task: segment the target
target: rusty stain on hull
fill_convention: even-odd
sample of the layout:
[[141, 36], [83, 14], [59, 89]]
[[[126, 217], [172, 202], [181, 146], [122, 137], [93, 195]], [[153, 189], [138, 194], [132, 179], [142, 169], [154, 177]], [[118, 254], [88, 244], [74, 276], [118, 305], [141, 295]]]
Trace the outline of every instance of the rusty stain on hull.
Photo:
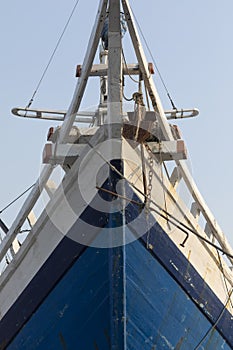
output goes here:
[[59, 334], [59, 339], [62, 346], [63, 350], [68, 350], [65, 340], [61, 332]]

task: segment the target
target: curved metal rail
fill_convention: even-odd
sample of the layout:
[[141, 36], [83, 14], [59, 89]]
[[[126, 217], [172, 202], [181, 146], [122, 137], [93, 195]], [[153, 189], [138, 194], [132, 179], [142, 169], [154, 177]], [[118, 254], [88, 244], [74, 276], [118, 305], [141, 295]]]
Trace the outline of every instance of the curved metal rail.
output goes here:
[[[67, 111], [48, 110], [44, 109], [32, 109], [17, 107], [12, 109], [12, 114], [18, 117], [46, 120], [60, 121], [63, 122], [67, 113]], [[164, 111], [165, 115], [168, 120], [175, 119], [183, 119], [192, 117], [196, 117], [199, 113], [199, 109], [193, 108], [195, 109], [190, 109], [170, 110]], [[92, 123], [96, 112], [92, 111], [79, 111], [76, 115], [74, 122], [83, 123]]]
[[[12, 114], [18, 117], [29, 118], [44, 120], [60, 121], [63, 122], [65, 118], [67, 111], [48, 110], [42, 109], [31, 109], [19, 107], [17, 107], [12, 109]], [[76, 114], [75, 122], [84, 123], [92, 123], [94, 118], [95, 112], [81, 111]]]

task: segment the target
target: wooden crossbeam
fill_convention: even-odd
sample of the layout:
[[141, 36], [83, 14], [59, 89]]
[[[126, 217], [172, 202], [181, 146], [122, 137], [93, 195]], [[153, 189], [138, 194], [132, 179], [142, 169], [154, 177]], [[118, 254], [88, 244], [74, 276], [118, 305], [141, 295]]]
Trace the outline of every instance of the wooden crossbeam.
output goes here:
[[[107, 76], [108, 74], [108, 64], [94, 64], [91, 69], [89, 76], [95, 77], [98, 76]], [[139, 64], [127, 64], [127, 67], [125, 64], [123, 67], [123, 74], [126, 75], [139, 75], [140, 73]], [[76, 77], [80, 77], [82, 73], [82, 65], [77, 65], [76, 70]], [[154, 74], [154, 68], [152, 63], [148, 63], [148, 69], [150, 73], [150, 74]]]

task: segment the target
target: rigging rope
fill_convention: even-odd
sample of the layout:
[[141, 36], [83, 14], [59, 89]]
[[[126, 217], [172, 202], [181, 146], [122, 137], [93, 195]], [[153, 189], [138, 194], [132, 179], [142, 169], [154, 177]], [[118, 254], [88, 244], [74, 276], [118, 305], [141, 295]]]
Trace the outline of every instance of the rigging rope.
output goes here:
[[[227, 298], [225, 305], [224, 304], [223, 308], [214, 324], [209, 328], [203, 337], [194, 349], [194, 350], [198, 350], [203, 343], [211, 332], [213, 331], [223, 316], [226, 309], [228, 303], [231, 299], [231, 298], [233, 291], [233, 287]], [[203, 347], [202, 348], [203, 350]]]
[[133, 9], [132, 12], [134, 16], [135, 20], [145, 44], [153, 62], [163, 86], [167, 94], [168, 99], [169, 99], [173, 109], [177, 110], [176, 106], [171, 96], [163, 78], [161, 73], [155, 60], [149, 46], [141, 28], [141, 27], [136, 17], [134, 11], [133, 13]]
[[[178, 229], [186, 234], [188, 234], [188, 230], [189, 231], [195, 235], [201, 240], [210, 245], [230, 258], [233, 258], [233, 255], [230, 254], [225, 251], [220, 247], [216, 245], [207, 239], [196, 232], [173, 216], [173, 215], [165, 210], [157, 204], [152, 200], [148, 198], [145, 194], [132, 183], [127, 180], [122, 173], [122, 178], [125, 180], [141, 194], [148, 199], [151, 203], [159, 208], [159, 210], [164, 211], [165, 215], [161, 213], [161, 212], [153, 208], [149, 207], [150, 211], [154, 212], [158, 215], [178, 228]], [[139, 206], [140, 207], [142, 208], [146, 205], [143, 203], [141, 203], [125, 196], [121, 195], [117, 193], [98, 186], [96, 186], [97, 189], [108, 193], [128, 201]], [[120, 175], [120, 173], [112, 164], [112, 170], [116, 170], [119, 175]], [[106, 163], [110, 166], [111, 166], [111, 163]]]
[[26, 190], [13, 200], [1, 210], [0, 209], [0, 214], [2, 213], [12, 205], [25, 194], [34, 187], [36, 183], [34, 183], [34, 184], [27, 188]]
[[60, 36], [54, 49], [46, 66], [39, 81], [33, 94], [27, 106], [26, 105], [26, 109], [30, 107], [34, 100], [34, 98], [45, 76], [52, 61], [59, 46], [63, 37], [70, 22], [77, 6], [80, 0], [77, 0], [74, 6], [66, 23]]
[[[124, 62], [125, 67], [127, 71], [129, 78], [134, 82], [138, 84], [140, 82], [136, 80], [131, 76], [131, 75], [128, 69], [126, 60], [123, 49], [122, 47], [122, 55]], [[122, 84], [123, 89], [122, 90], [122, 94], [124, 99], [129, 102], [133, 100], [135, 98], [131, 97], [133, 98], [127, 98], [124, 93], [125, 82], [125, 78], [123, 73], [122, 80], [123, 83]]]
[[128, 66], [127, 68], [127, 63], [123, 49], [122, 47], [122, 56], [124, 61], [125, 67], [127, 71], [129, 78], [134, 82], [138, 84], [139, 82], [140, 84], [140, 81], [133, 78], [129, 71]]
[[[136, 186], [130, 181], [112, 164], [96, 149], [92, 146], [90, 142], [86, 142], [93, 150], [97, 154], [103, 159], [105, 163], [109, 165], [110, 168], [114, 171], [131, 186], [139, 193], [149, 201], [156, 207], [160, 210], [164, 212], [164, 214], [160, 213], [159, 211], [155, 209], [150, 207], [150, 210], [155, 212], [166, 220], [169, 220], [170, 223], [174, 225], [188, 236], [189, 235], [188, 231], [193, 234], [201, 240], [213, 247], [224, 254], [225, 255], [230, 258], [233, 259], [233, 255], [229, 253], [206, 238], [200, 234], [195, 230], [191, 228], [185, 224], [161, 207], [153, 200], [150, 198], [144, 193]], [[126, 200], [128, 200], [135, 204], [140, 205], [138, 206], [142, 206], [145, 205], [139, 202], [135, 201], [123, 196], [120, 196], [118, 193], [114, 193], [114, 195], [121, 197]], [[108, 191], [104, 189], [100, 188], [99, 189], [106, 191]], [[189, 221], [187, 217], [186, 219], [188, 221]], [[183, 246], [183, 242], [181, 245]], [[187, 239], [186, 237], [185, 242]], [[166, 217], [168, 216], [169, 218]]]
[[[220, 255], [218, 249], [217, 252], [219, 263], [223, 277], [226, 290], [228, 295], [230, 294], [230, 292], [227, 285], [227, 280], [224, 270]], [[230, 298], [230, 303], [233, 311], [233, 304]]]

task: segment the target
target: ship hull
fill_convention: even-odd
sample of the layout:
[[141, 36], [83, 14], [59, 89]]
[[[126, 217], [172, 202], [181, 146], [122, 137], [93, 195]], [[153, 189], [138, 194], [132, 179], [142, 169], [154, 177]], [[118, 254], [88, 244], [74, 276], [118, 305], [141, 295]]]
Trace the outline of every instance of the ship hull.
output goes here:
[[[125, 350], [198, 350], [233, 349], [233, 274], [228, 262], [218, 253], [223, 251], [233, 263], [233, 251], [195, 185], [185, 162], [187, 151], [177, 126], [169, 124], [166, 119], [197, 115], [196, 110], [177, 110], [168, 93], [174, 109], [165, 113], [151, 76], [154, 69], [146, 60], [128, 1], [101, 0], [83, 65], [77, 67], [78, 82], [68, 112], [22, 109], [16, 109], [16, 114], [43, 119], [64, 116], [62, 127], [50, 128], [43, 154], [44, 168], [9, 231], [2, 225], [6, 234], [1, 245], [0, 253], [3, 270], [0, 276], [0, 350], [32, 349]], [[74, 123], [81, 104], [89, 76], [101, 76], [100, 103], [90, 122], [94, 127], [81, 129]], [[132, 93], [132, 112], [123, 113], [124, 75], [138, 74], [138, 91]], [[126, 20], [138, 64], [129, 66], [122, 54], [121, 27]], [[100, 54], [101, 64], [94, 67], [93, 64], [103, 27], [108, 20], [108, 49]], [[51, 178], [55, 165], [60, 165], [64, 172], [62, 180], [55, 186]], [[143, 81], [148, 106], [146, 111], [142, 90]], [[43, 204], [41, 196], [46, 191], [48, 196]], [[182, 192], [182, 183], [188, 197], [187, 201]]]
[[147, 246], [147, 234], [140, 239], [121, 247], [105, 249], [83, 246], [65, 237], [2, 320], [0, 324], [1, 349], [130, 349], [194, 349], [201, 341], [200, 348], [207, 349], [233, 349], [233, 333], [231, 316], [227, 310], [221, 315], [224, 306], [197, 272], [184, 257], [157, 223], [150, 231], [150, 250]]
[[[96, 192], [96, 181], [90, 182], [90, 160], [83, 169], [84, 190], [91, 196], [84, 203], [80, 194], [79, 159], [73, 167], [36, 223], [14, 260], [1, 276], [0, 305], [1, 314], [0, 329], [0, 349], [60, 349], [99, 350], [180, 349], [233, 349], [233, 322], [227, 277], [219, 267], [215, 250], [205, 246], [195, 235], [189, 236], [184, 248], [184, 233], [159, 215], [154, 215], [154, 208], [149, 209], [143, 199], [128, 182], [123, 184], [124, 201], [122, 195], [117, 195], [122, 188], [122, 174], [133, 173], [138, 186], [143, 187], [143, 181], [138, 181], [141, 171], [137, 166], [139, 160], [135, 159], [134, 164], [116, 158], [111, 164], [109, 171], [99, 171], [97, 177], [100, 187]], [[152, 196], [163, 204], [165, 182], [161, 183], [159, 163], [153, 177]], [[166, 200], [166, 207], [178, 217], [182, 209], [182, 202], [177, 199], [175, 205]], [[133, 153], [126, 142], [123, 147]], [[172, 189], [168, 185], [167, 190], [172, 194]], [[102, 199], [106, 207], [99, 204]]]

